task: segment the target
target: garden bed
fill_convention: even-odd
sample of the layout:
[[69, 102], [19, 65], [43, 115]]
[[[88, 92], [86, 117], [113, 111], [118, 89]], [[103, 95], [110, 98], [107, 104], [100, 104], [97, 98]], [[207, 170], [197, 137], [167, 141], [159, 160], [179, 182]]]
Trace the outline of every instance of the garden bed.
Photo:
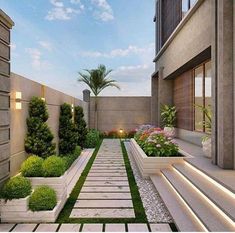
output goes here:
[[135, 140], [136, 139], [130, 139], [130, 148], [140, 172], [143, 177], [148, 177], [153, 174], [157, 174], [159, 173], [161, 169], [168, 168], [174, 163], [182, 163], [184, 160], [185, 156], [182, 155], [178, 157], [151, 157], [147, 156], [140, 146], [139, 146]]

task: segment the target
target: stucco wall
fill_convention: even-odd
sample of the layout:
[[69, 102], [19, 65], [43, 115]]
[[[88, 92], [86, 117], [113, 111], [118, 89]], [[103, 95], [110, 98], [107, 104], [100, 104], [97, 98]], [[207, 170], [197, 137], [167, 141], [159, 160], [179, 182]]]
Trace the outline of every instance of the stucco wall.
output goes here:
[[211, 16], [212, 12], [211, 5], [211, 0], [199, 0], [198, 2], [199, 8], [194, 12], [192, 14], [189, 19], [183, 27], [179, 30], [174, 38], [162, 54], [158, 59], [156, 63], [156, 72], [160, 67], [164, 67], [163, 72], [163, 78], [168, 76], [207, 48], [211, 46], [212, 24]]
[[[118, 130], [121, 128], [125, 130], [125, 131], [129, 131], [134, 129], [138, 126], [142, 124], [151, 123], [151, 97], [98, 97], [98, 129], [101, 131], [105, 131]], [[96, 126], [94, 121], [95, 117], [94, 106], [94, 99], [92, 96], [90, 107], [90, 125], [92, 129]]]
[[[43, 93], [46, 100], [47, 105], [49, 113], [48, 125], [49, 125], [54, 135], [54, 140], [57, 145], [58, 150], [58, 133], [59, 121], [60, 105], [64, 103], [74, 104], [74, 106], [79, 105], [83, 107], [87, 121], [88, 104], [80, 100], [68, 95], [48, 87], [43, 87], [41, 84], [28, 79], [13, 73], [11, 73], [11, 95], [10, 99], [11, 105], [11, 139], [10, 148], [11, 152], [10, 163], [11, 176], [17, 173], [21, 163], [25, 160], [26, 156], [24, 149], [24, 139], [27, 131], [26, 120], [28, 113], [28, 106], [30, 99], [34, 96], [42, 97]], [[20, 110], [15, 109], [15, 92], [22, 92], [22, 109]]]

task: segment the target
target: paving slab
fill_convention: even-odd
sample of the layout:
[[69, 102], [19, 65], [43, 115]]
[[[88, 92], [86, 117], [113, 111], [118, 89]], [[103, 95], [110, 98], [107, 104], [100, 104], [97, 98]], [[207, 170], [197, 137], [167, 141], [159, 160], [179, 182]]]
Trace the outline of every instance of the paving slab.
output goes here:
[[83, 188], [81, 190], [82, 193], [87, 192], [93, 192], [91, 193], [96, 192], [100, 193], [104, 192], [106, 193], [109, 192], [122, 192], [120, 193], [126, 192], [130, 192], [130, 188], [125, 186], [111, 187], [89, 187], [83, 186]]
[[131, 194], [129, 193], [80, 193], [80, 196], [79, 194], [78, 199], [84, 199], [82, 200], [86, 199], [85, 200], [89, 199], [100, 200], [105, 199], [103, 200], [109, 199], [113, 200], [117, 199], [115, 200], [127, 199], [131, 199]]
[[86, 180], [87, 181], [128, 181], [128, 180], [127, 176], [116, 177], [108, 176], [109, 177], [105, 176], [89, 176], [91, 177], [87, 177]]
[[133, 209], [108, 209], [104, 208], [88, 209], [78, 209], [76, 208], [72, 210], [70, 217], [73, 218], [135, 218], [135, 214]]
[[114, 173], [109, 174], [111, 173], [91, 173], [91, 171], [88, 175], [88, 177], [95, 176], [108, 176], [106, 177], [110, 176], [115, 177], [119, 177], [123, 176], [127, 177], [127, 173], [126, 172], [116, 173], [112, 174]]
[[125, 224], [106, 224], [105, 227], [105, 232], [125, 232]]
[[128, 232], [149, 232], [149, 230], [147, 224], [128, 224]]
[[114, 169], [110, 169], [104, 170], [106, 169], [99, 169], [93, 168], [89, 171], [92, 173], [118, 173], [116, 172], [120, 173], [124, 173], [127, 171], [123, 168], [120, 168], [116, 169], [112, 168]]
[[169, 224], [159, 223], [155, 223], [157, 224], [150, 224], [151, 231], [154, 232], [170, 232], [172, 231]]
[[37, 224], [17, 224], [16, 227], [11, 231], [16, 232], [31, 232], [36, 228]]
[[3, 223], [3, 225], [1, 222], [0, 227], [0, 232], [8, 232], [16, 225], [14, 224], [7, 224]]
[[79, 232], [79, 231], [81, 224], [61, 224], [60, 229], [59, 227], [59, 232]]
[[96, 164], [95, 165], [93, 164], [92, 168], [101, 169], [112, 169], [125, 168], [125, 165], [114, 164], [110, 165]]
[[55, 224], [53, 223], [51, 224], [41, 224], [37, 227], [36, 232], [56, 232], [57, 228], [58, 228], [59, 224]]
[[102, 232], [103, 226], [103, 224], [84, 224], [82, 230], [82, 232]]
[[74, 206], [74, 208], [133, 208], [133, 205], [132, 200], [77, 200]]
[[129, 184], [128, 181], [86, 181], [84, 184], [84, 186], [128, 186], [129, 188]]

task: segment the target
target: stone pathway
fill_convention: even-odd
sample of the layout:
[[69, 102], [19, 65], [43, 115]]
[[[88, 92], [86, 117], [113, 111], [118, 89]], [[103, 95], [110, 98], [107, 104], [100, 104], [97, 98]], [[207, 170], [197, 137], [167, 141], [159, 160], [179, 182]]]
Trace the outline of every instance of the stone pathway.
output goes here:
[[135, 216], [130, 190], [129, 184], [125, 167], [123, 156], [119, 139], [104, 139], [94, 162], [85, 182], [72, 211], [70, 217], [73, 218], [135, 218]]
[[133, 224], [121, 224], [123, 223], [117, 224], [77, 224], [61, 224], [61, 225], [51, 223], [53, 224], [0, 224], [0, 232], [149, 232], [151, 229], [151, 232], [170, 232], [171, 230], [170, 226], [167, 224], [149, 224], [149, 228], [147, 224], [137, 224], [139, 223]]

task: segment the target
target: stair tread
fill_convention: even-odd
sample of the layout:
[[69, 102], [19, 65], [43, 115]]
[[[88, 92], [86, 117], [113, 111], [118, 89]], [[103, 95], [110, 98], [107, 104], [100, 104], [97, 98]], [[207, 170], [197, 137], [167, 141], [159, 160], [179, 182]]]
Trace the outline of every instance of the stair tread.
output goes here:
[[174, 187], [177, 191], [183, 198], [190, 207], [194, 212], [207, 228], [211, 231], [235, 231], [235, 227], [233, 226], [228, 222], [223, 219], [216, 211], [200, 194], [196, 192], [194, 188], [185, 181], [177, 172], [172, 169], [163, 169], [162, 172], [164, 175]]
[[193, 232], [202, 231], [204, 230], [196, 220], [179, 197], [177, 196], [164, 178], [160, 175], [155, 175], [150, 177], [153, 183], [163, 200], [168, 209], [172, 216], [175, 222], [175, 223], [180, 231], [184, 231]]
[[235, 199], [220, 189], [214, 184], [207, 180], [201, 175], [195, 171], [185, 164], [174, 164], [173, 166], [179, 171], [186, 177], [211, 200], [227, 214], [230, 218], [235, 219]]

